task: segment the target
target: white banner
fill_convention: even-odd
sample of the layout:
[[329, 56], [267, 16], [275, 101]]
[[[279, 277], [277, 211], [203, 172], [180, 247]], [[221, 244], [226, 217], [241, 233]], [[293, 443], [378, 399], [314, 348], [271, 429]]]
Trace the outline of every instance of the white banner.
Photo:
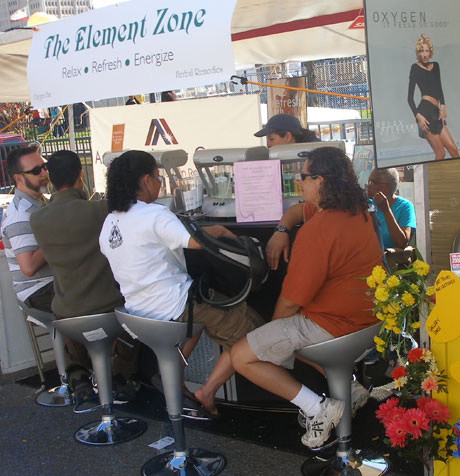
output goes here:
[[192, 176], [194, 171], [193, 155], [197, 147], [214, 149], [221, 148], [247, 147], [262, 145], [262, 139], [256, 137], [252, 134], [261, 128], [259, 95], [240, 96], [179, 101], [164, 103], [136, 105], [90, 109], [90, 116], [93, 163], [96, 190], [104, 193], [106, 185], [106, 167], [102, 161], [103, 153], [121, 149], [155, 150], [184, 149], [188, 154], [188, 163], [181, 170], [184, 177]]
[[234, 71], [230, 31], [231, 20], [236, 0], [217, 2], [213, 0], [134, 0], [41, 25], [34, 35], [30, 51], [27, 71], [31, 100], [35, 109], [85, 101], [213, 84], [229, 80]]

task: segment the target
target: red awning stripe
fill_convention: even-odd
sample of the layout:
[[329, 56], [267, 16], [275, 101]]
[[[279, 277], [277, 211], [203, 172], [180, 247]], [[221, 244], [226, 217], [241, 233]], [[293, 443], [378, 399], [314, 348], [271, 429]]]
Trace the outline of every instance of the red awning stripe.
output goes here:
[[356, 9], [354, 10], [327, 15], [318, 16], [313, 18], [298, 20], [294, 21], [246, 31], [237, 33], [231, 35], [232, 41], [236, 41], [282, 33], [311, 28], [341, 23], [355, 20], [362, 10], [363, 9]]

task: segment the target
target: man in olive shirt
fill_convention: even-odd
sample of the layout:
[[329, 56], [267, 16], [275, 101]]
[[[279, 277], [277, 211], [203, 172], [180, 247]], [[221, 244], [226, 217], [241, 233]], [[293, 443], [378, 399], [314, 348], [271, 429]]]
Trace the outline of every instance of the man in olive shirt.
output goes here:
[[[52, 155], [47, 163], [50, 179], [57, 191], [52, 195], [49, 205], [33, 213], [30, 220], [32, 230], [45, 258], [54, 272], [54, 281], [55, 295], [52, 302], [52, 310], [58, 319], [113, 311], [115, 307], [123, 305], [123, 300], [107, 260], [101, 253], [99, 247], [99, 234], [107, 213], [107, 205], [105, 200], [88, 201], [83, 185], [83, 173], [80, 159], [74, 152], [63, 150]], [[80, 344], [67, 340], [69, 378], [75, 391], [87, 396], [90, 391], [89, 374], [90, 362], [84, 347]], [[138, 345], [130, 346], [117, 340], [115, 350], [116, 356], [113, 366], [113, 372], [120, 384], [126, 383], [121, 378], [128, 379], [136, 371]], [[134, 343], [127, 334], [122, 340]]]

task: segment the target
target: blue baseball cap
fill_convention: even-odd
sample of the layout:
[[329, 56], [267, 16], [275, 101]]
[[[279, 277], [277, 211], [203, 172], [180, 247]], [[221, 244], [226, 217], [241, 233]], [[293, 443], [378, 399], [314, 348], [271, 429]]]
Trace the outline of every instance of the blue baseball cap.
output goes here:
[[274, 132], [279, 131], [283, 131], [298, 132], [301, 130], [301, 126], [300, 122], [297, 117], [289, 114], [278, 114], [271, 117], [268, 121], [264, 128], [254, 134], [254, 136], [259, 137], [263, 137]]

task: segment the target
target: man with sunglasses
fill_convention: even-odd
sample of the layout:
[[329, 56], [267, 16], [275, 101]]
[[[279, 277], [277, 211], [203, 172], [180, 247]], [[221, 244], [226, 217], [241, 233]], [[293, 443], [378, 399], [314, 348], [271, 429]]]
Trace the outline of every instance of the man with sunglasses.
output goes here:
[[43, 195], [47, 190], [49, 181], [46, 164], [38, 153], [37, 145], [14, 149], [7, 157], [7, 167], [8, 173], [15, 187], [13, 200], [7, 208], [3, 217], [1, 232], [8, 264], [12, 276], [13, 288], [18, 298], [30, 307], [51, 312], [51, 303], [53, 296], [53, 274], [38, 245], [30, 226], [30, 214], [47, 204]]

